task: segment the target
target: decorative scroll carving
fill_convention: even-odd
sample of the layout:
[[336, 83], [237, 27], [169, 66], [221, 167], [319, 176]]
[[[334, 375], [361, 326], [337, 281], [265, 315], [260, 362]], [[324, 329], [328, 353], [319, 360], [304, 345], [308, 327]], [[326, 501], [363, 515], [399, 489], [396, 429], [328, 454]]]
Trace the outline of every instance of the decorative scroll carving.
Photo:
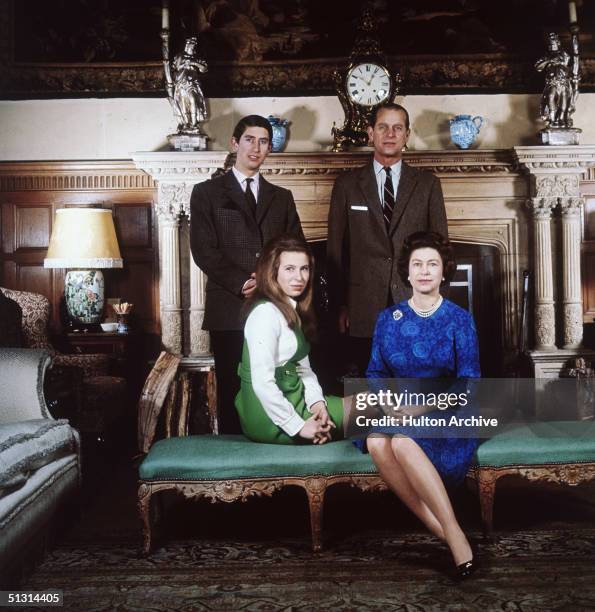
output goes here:
[[582, 343], [583, 337], [583, 311], [582, 302], [565, 304], [564, 305], [563, 309], [564, 329], [564, 348], [578, 347]]
[[253, 480], [229, 480], [225, 481], [215, 481], [211, 483], [185, 483], [175, 487], [176, 491], [182, 494], [187, 498], [198, 497], [203, 497], [208, 499], [213, 503], [220, 501], [228, 503], [239, 501], [245, 502], [250, 496], [271, 496], [283, 487], [283, 481], [279, 481], [269, 480], [265, 481]]
[[473, 467], [466, 477], [475, 479], [479, 486], [481, 512], [484, 529], [489, 535], [493, 529], [493, 507], [497, 480], [503, 476], [514, 475], [519, 475], [530, 480], [538, 480], [573, 486], [595, 479], [595, 462], [587, 463], [545, 464], [530, 466], [523, 465], [500, 467]]
[[563, 484], [575, 486], [595, 478], [595, 464], [579, 464], [571, 464], [549, 465], [520, 467], [516, 470], [518, 474], [530, 480], [541, 480], [559, 484]]
[[178, 355], [182, 353], [182, 315], [181, 310], [168, 310], [162, 306], [161, 313], [162, 339], [162, 344], [164, 349], [171, 353]]
[[[107, 93], [116, 94], [165, 92], [163, 85], [163, 68], [161, 62], [146, 62], [142, 66], [123, 63], [74, 65], [6, 65], [0, 80], [1, 89], [10, 94], [48, 93], [73, 94], [82, 93], [88, 94]], [[210, 71], [204, 77], [204, 92], [209, 97], [228, 97], [247, 95], [332, 95], [332, 73], [344, 67], [345, 59], [319, 59], [278, 63], [274, 62], [210, 62]], [[532, 63], [485, 56], [453, 56], [446, 58], [436, 58], [421, 56], [393, 57], [389, 59], [392, 71], [407, 67], [405, 77], [409, 94], [443, 91], [453, 93], [467, 91], [471, 88], [484, 88], [505, 93], [511, 91], [524, 91], [533, 78]], [[595, 87], [595, 59], [586, 57], [582, 61], [582, 87]]]
[[190, 198], [194, 184], [181, 182], [176, 183], [164, 182], [159, 182], [159, 196], [158, 203], [156, 207], [158, 212], [161, 210], [163, 214], [175, 216], [183, 215], [190, 216]]
[[365, 477], [355, 476], [351, 477], [349, 483], [351, 486], [359, 489], [364, 492], [377, 492], [387, 490], [388, 488], [384, 480], [379, 475], [370, 475]]
[[544, 349], [552, 347], [555, 348], [555, 313], [553, 303], [535, 304], [535, 339], [537, 348]]
[[581, 208], [584, 206], [585, 199], [581, 197], [566, 197], [560, 199], [560, 210], [562, 215], [571, 217], [574, 216], [580, 217]]
[[564, 197], [575, 195], [579, 193], [579, 176], [575, 174], [548, 174], [536, 176], [536, 191], [535, 196], [539, 198]]
[[202, 326], [204, 318], [204, 310], [200, 311], [190, 311], [190, 337], [191, 355], [206, 355], [210, 354], [210, 337], [208, 331], [202, 330]]
[[386, 490], [386, 486], [378, 474], [340, 474], [327, 476], [317, 475], [301, 477], [237, 479], [213, 481], [177, 481], [141, 482], [138, 491], [138, 506], [143, 524], [143, 550], [146, 555], [150, 551], [151, 535], [151, 524], [149, 518], [149, 502], [152, 495], [167, 490], [174, 490], [186, 498], [205, 498], [213, 502], [227, 502], [245, 501], [252, 496], [269, 496], [286, 486], [298, 486], [304, 489], [308, 496], [309, 503], [313, 551], [319, 551], [322, 547], [322, 511], [325, 493], [328, 487], [340, 483], [346, 483], [365, 491]]
[[528, 207], [531, 211], [534, 218], [544, 220], [550, 220], [552, 215], [552, 210], [556, 207], [558, 202], [557, 198], [543, 197], [535, 197], [527, 200], [526, 203]]

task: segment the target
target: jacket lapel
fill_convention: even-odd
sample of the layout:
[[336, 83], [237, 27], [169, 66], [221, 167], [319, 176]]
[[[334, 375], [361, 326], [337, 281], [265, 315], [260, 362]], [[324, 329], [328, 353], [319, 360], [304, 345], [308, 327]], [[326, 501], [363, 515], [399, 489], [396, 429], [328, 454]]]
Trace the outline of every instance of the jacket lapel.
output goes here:
[[402, 216], [409, 203], [417, 181], [415, 175], [415, 173], [406, 163], [402, 162], [401, 173], [398, 185], [396, 201], [389, 230], [389, 235], [392, 235], [399, 223]]
[[258, 199], [256, 209], [256, 221], [259, 226], [268, 210], [274, 198], [274, 186], [263, 178], [262, 173], [259, 178], [258, 195]]
[[360, 187], [365, 197], [368, 207], [369, 213], [375, 218], [377, 223], [385, 230], [385, 226], [381, 203], [379, 199], [377, 182], [375, 177], [373, 164], [369, 163], [361, 169], [359, 181]]
[[230, 169], [224, 176], [224, 183], [226, 195], [244, 214], [253, 224], [254, 222], [254, 217], [249, 207], [244, 193], [239, 183]]

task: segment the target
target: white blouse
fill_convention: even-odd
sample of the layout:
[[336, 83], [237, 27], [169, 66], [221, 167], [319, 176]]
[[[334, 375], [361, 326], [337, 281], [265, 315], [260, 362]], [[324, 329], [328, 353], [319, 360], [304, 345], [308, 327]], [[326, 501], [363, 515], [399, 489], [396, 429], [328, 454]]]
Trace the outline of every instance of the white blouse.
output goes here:
[[[284, 396], [275, 381], [275, 369], [286, 364], [295, 354], [297, 347], [297, 339], [294, 332], [289, 327], [281, 311], [272, 302], [266, 302], [254, 307], [245, 324], [244, 335], [248, 346], [253, 390], [271, 421], [290, 436], [296, 435], [301, 429], [305, 422], [297, 413], [292, 405]], [[311, 368], [307, 355], [298, 364], [296, 370], [304, 385], [305, 401], [308, 409], [316, 402], [325, 400], [316, 376]], [[290, 300], [295, 309], [296, 302]]]

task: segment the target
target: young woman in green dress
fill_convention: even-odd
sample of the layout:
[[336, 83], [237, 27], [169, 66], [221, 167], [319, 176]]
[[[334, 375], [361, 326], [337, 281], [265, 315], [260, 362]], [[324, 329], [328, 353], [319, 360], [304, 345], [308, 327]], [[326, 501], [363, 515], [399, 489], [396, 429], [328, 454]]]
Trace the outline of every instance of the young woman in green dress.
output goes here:
[[244, 434], [253, 441], [266, 443], [285, 444], [311, 443], [320, 444], [342, 436], [343, 420], [342, 398], [324, 395], [309, 362], [309, 342], [315, 331], [315, 320], [312, 302], [313, 256], [304, 240], [284, 234], [266, 244], [256, 265], [256, 289], [246, 306], [250, 312], [245, 324], [243, 356], [238, 371], [241, 381], [241, 387], [235, 402]]

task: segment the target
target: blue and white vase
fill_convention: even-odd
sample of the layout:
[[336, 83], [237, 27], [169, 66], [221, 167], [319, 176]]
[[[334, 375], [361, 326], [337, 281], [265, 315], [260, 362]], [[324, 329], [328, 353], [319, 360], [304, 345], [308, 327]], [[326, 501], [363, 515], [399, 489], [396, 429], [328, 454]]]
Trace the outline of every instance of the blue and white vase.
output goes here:
[[281, 152], [285, 147], [287, 135], [287, 127], [290, 122], [286, 119], [279, 118], [269, 115], [267, 119], [271, 125], [273, 130], [272, 147], [272, 152]]
[[461, 149], [467, 149], [472, 145], [480, 130], [485, 120], [480, 116], [471, 117], [471, 115], [458, 115], [449, 120], [451, 139], [456, 146]]

